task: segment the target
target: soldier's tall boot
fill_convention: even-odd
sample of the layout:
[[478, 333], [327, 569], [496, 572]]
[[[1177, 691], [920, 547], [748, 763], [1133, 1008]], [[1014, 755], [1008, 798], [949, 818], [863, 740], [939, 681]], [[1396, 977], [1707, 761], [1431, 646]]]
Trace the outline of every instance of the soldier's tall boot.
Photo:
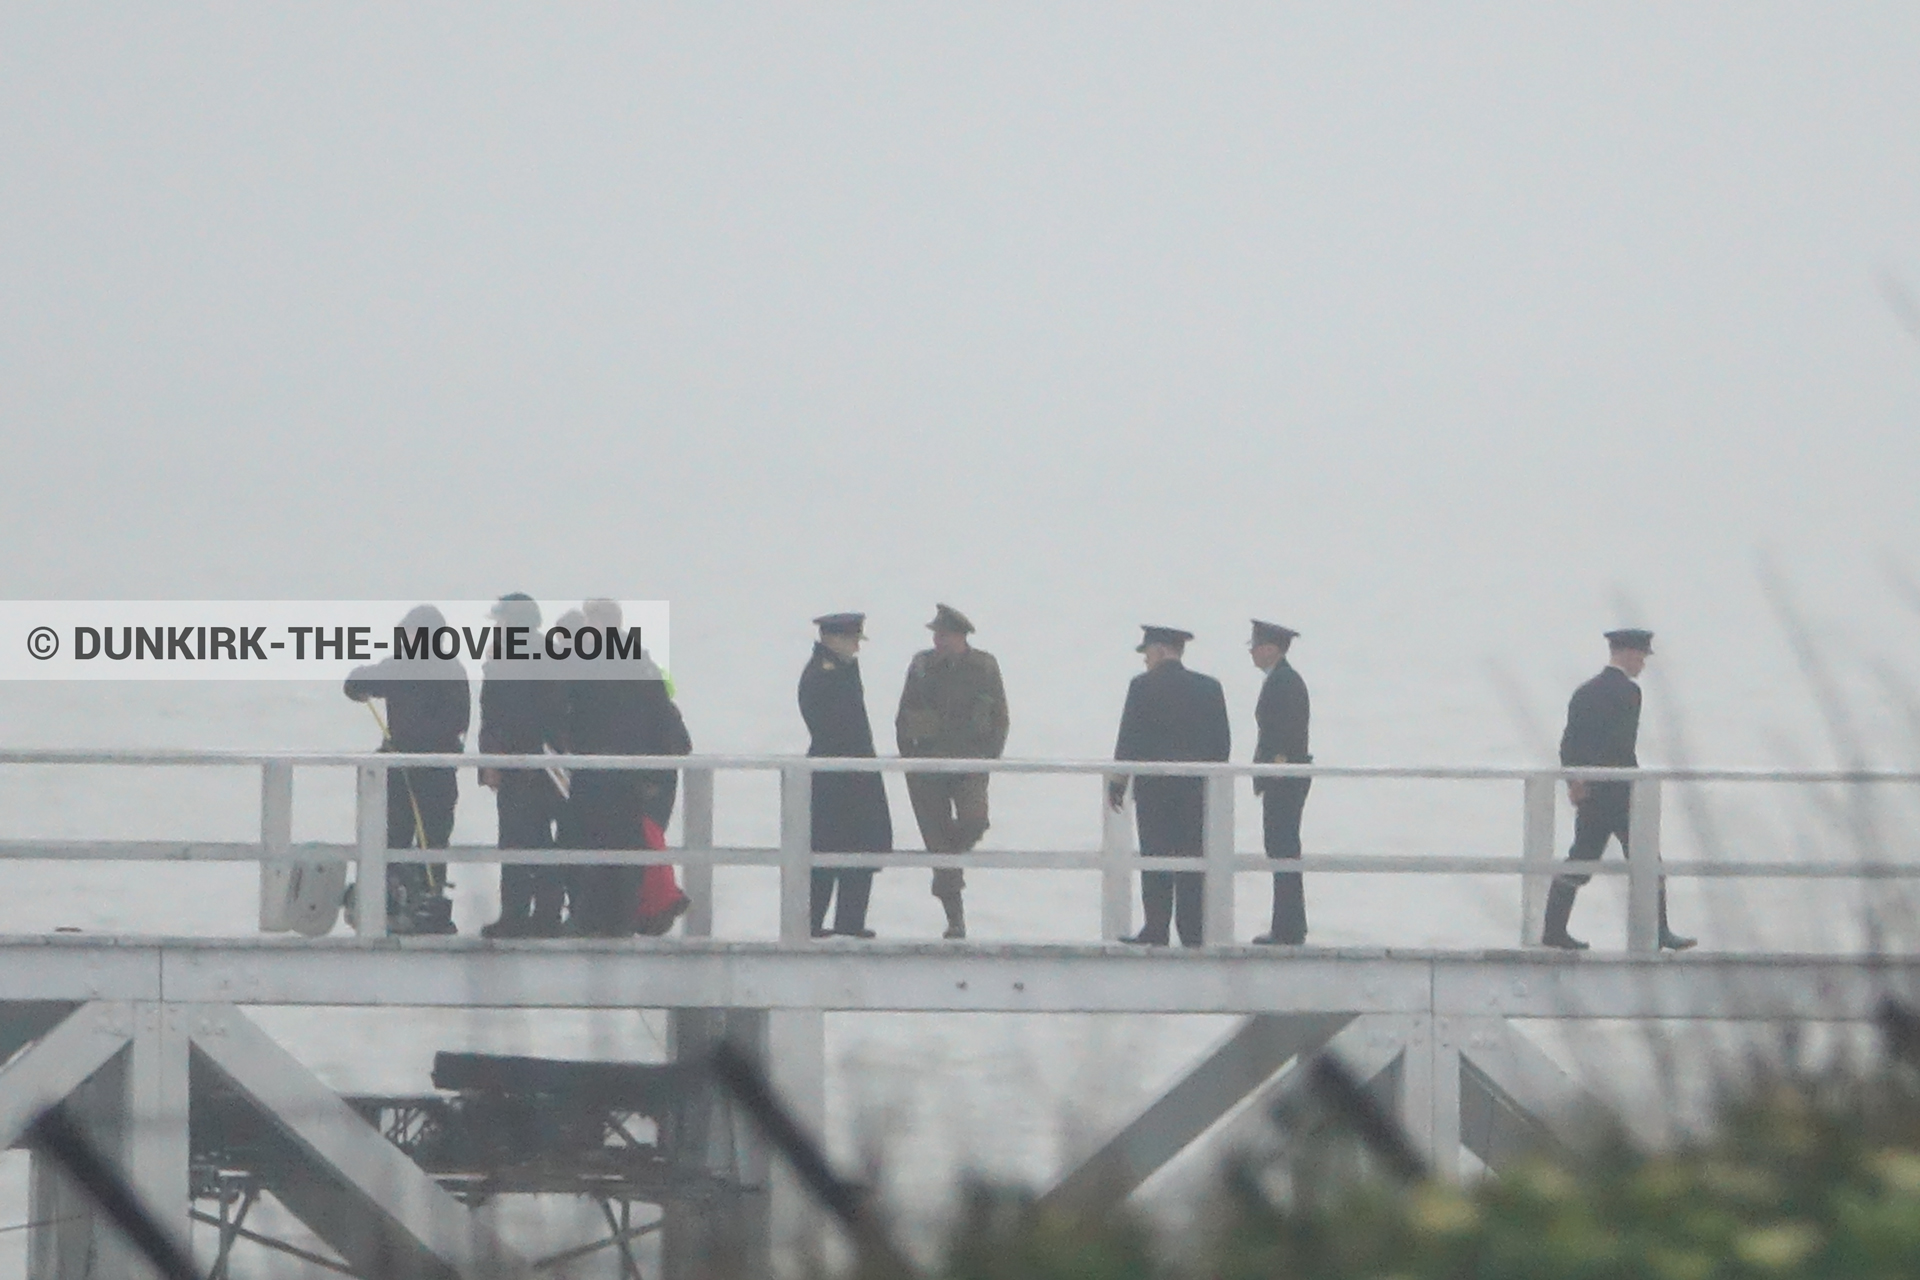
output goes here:
[[1697, 946], [1697, 939], [1673, 933], [1668, 924], [1666, 883], [1663, 876], [1659, 884], [1658, 903], [1658, 920], [1659, 946], [1662, 950], [1683, 951]]
[[1542, 942], [1546, 946], [1575, 951], [1588, 949], [1589, 944], [1572, 936], [1567, 929], [1578, 886], [1564, 879], [1555, 879], [1551, 884], [1546, 905]]
[[943, 868], [934, 870], [932, 893], [942, 903], [947, 923], [943, 938], [951, 940], [960, 940], [966, 938], [962, 872], [956, 868]]
[[967, 937], [963, 896], [957, 891], [941, 898], [947, 922], [943, 937], [949, 940], [963, 940]]

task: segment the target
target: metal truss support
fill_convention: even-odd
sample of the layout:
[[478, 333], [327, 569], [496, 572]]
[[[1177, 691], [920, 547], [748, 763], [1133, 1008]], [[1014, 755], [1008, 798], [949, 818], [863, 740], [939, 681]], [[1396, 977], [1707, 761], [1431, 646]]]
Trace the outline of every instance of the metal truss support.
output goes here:
[[[189, 1237], [187, 1045], [175, 1011], [155, 1003], [95, 1002], [80, 1006], [18, 1054], [0, 1072], [0, 1147], [14, 1144], [43, 1109], [64, 1103], [69, 1115], [106, 1158], [120, 1164], [136, 1192], [182, 1242]], [[35, 1280], [57, 1280], [96, 1275], [140, 1277], [152, 1274], [142, 1257], [96, 1215], [90, 1200], [59, 1171], [36, 1155], [31, 1173], [29, 1222], [48, 1224], [34, 1229], [29, 1242], [29, 1270]]]
[[1461, 1143], [1487, 1165], [1497, 1170], [1530, 1153], [1558, 1151], [1562, 1146], [1553, 1124], [1598, 1102], [1517, 1029], [1504, 1019], [1475, 1019], [1462, 1028]]
[[[1334, 1147], [1301, 1140], [1303, 1133], [1315, 1133], [1317, 1108], [1310, 1100], [1309, 1055], [1303, 1055], [1281, 1070], [1207, 1140], [1216, 1152], [1266, 1156], [1273, 1164], [1310, 1185], [1325, 1185], [1329, 1180], [1349, 1176], [1357, 1168], [1350, 1154]], [[1367, 1014], [1355, 1018], [1325, 1045], [1322, 1051], [1335, 1056], [1383, 1107], [1397, 1112], [1405, 1093], [1405, 1059], [1418, 1030], [1413, 1018], [1402, 1015]]]
[[[819, 1141], [825, 1137], [825, 1019], [822, 1010], [768, 1010], [765, 1015], [765, 1065], [772, 1083], [804, 1131]], [[775, 1161], [769, 1171], [769, 1230], [771, 1249], [775, 1257], [790, 1255], [815, 1243], [821, 1222], [808, 1195], [788, 1168]]]
[[1124, 1199], [1294, 1059], [1314, 1054], [1353, 1020], [1349, 1015], [1261, 1016], [1248, 1018], [1178, 1081], [1121, 1130], [1066, 1175], [1043, 1198], [1043, 1205], [1089, 1211]]
[[21, 1001], [17, 1002], [0, 1002], [0, 1069], [4, 1067], [20, 1050], [38, 1040], [67, 1018], [78, 1006], [71, 1001]]
[[[1289, 1108], [1304, 1090], [1309, 1076], [1302, 1066], [1320, 1051], [1335, 1053], [1358, 1078], [1379, 1088], [1400, 1088], [1398, 1067], [1414, 1029], [1412, 1018], [1398, 1015], [1346, 1015], [1305, 1018], [1254, 1018], [1230, 1037], [1122, 1132], [1068, 1174], [1044, 1197], [1053, 1204], [1093, 1208], [1125, 1198], [1197, 1141], [1217, 1153], [1277, 1153], [1286, 1146], [1286, 1135], [1275, 1128], [1275, 1113]], [[1128, 1147], [1151, 1159], [1154, 1168], [1140, 1168], [1137, 1178], [1112, 1178]], [[1216, 1093], [1211, 1102], [1222, 1103], [1207, 1122], [1209, 1079], [1235, 1095], [1228, 1101]], [[1243, 1089], [1237, 1086], [1255, 1072], [1261, 1057], [1274, 1061], [1275, 1067]], [[1195, 1129], [1187, 1141], [1178, 1141], [1181, 1127]]]
[[[688, 1169], [709, 1175], [704, 1198], [676, 1198], [663, 1206], [662, 1265], [665, 1280], [702, 1280], [716, 1274], [767, 1275], [770, 1267], [766, 1157], [748, 1121], [714, 1090], [702, 1089], [684, 1103], [670, 1121], [673, 1145]], [[674, 1062], [701, 1063], [723, 1038], [765, 1052], [766, 1016], [762, 1011], [714, 1009], [673, 1009], [668, 1016], [668, 1050]]]
[[[97, 1211], [89, 1194], [69, 1179], [58, 1163], [36, 1151], [31, 1155], [28, 1221], [36, 1225], [28, 1232], [28, 1280], [95, 1280], [102, 1276], [123, 1274], [124, 1244], [114, 1227]], [[127, 1127], [125, 1100], [127, 1065], [122, 1044], [92, 1073], [63, 1097], [66, 1115], [100, 1152], [112, 1160], [120, 1154]]]
[[189, 1013], [193, 1044], [207, 1062], [251, 1100], [281, 1139], [282, 1148], [268, 1183], [275, 1195], [361, 1274], [415, 1276], [467, 1280], [507, 1280], [527, 1275], [527, 1264], [482, 1223], [238, 1010], [223, 1006], [203, 1006]]
[[1398, 1109], [1402, 1123], [1416, 1150], [1426, 1159], [1435, 1176], [1451, 1182], [1459, 1177], [1460, 1119], [1460, 1056], [1456, 1019], [1415, 1016], [1411, 1021], [1401, 1065]]
[[[183, 1242], [190, 1239], [189, 1046], [184, 1007], [143, 1001], [131, 1007], [132, 1035], [127, 1060], [124, 1101], [125, 1115], [121, 1152], [131, 1186], [162, 1225]], [[115, 1236], [110, 1251], [117, 1260], [108, 1273], [143, 1277], [154, 1274], [140, 1254]]]
[[130, 1044], [133, 1037], [133, 1009], [123, 1002], [93, 1002], [80, 1007], [0, 1069], [0, 1149], [15, 1144], [44, 1109], [65, 1099]]

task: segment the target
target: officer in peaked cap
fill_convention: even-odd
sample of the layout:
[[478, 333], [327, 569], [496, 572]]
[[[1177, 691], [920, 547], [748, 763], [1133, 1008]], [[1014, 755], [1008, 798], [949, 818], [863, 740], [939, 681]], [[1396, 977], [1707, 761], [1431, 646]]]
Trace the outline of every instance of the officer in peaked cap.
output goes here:
[[[1115, 750], [1116, 761], [1226, 761], [1230, 753], [1230, 728], [1221, 682], [1186, 669], [1181, 658], [1192, 633], [1164, 626], [1145, 626], [1139, 651], [1148, 667], [1129, 687]], [[1140, 851], [1143, 856], [1201, 856], [1203, 839], [1204, 781], [1201, 777], [1142, 776], [1133, 780]], [[1195, 947], [1203, 943], [1202, 873], [1142, 872], [1143, 928], [1128, 941], [1152, 945], [1167, 945], [1170, 924], [1176, 924], [1182, 944]], [[1129, 780], [1124, 774], [1109, 779], [1108, 803], [1117, 810], [1123, 803]]]
[[[1605, 633], [1611, 655], [1607, 667], [1574, 691], [1560, 747], [1561, 765], [1638, 768], [1636, 748], [1642, 697], [1637, 680], [1653, 650], [1650, 630], [1620, 629]], [[1631, 783], [1575, 780], [1568, 781], [1569, 796], [1576, 808], [1574, 839], [1568, 857], [1574, 862], [1600, 859], [1610, 840], [1618, 838], [1625, 853], [1630, 836]], [[1587, 875], [1568, 874], [1555, 879], [1549, 890], [1542, 941], [1548, 946], [1581, 951], [1589, 945], [1569, 934], [1567, 927], [1578, 888], [1590, 879]], [[1672, 933], [1668, 924], [1664, 878], [1659, 889], [1658, 930], [1661, 949], [1684, 950], [1696, 945], [1694, 939]]]
[[[870, 758], [877, 756], [856, 655], [864, 635], [864, 613], [833, 613], [813, 619], [820, 636], [799, 681], [798, 704], [810, 734], [809, 757]], [[811, 845], [815, 852], [850, 853], [891, 852], [892, 825], [882, 777], [878, 772], [818, 772], [813, 775]], [[874, 871], [867, 869], [815, 869], [810, 880], [811, 933], [817, 937], [833, 934], [862, 938], [875, 936], [864, 924]], [[835, 923], [830, 931], [825, 925], [828, 905], [835, 905]]]
[[864, 623], [866, 614], [857, 612], [843, 612], [824, 615], [812, 620], [823, 636], [851, 637], [858, 640], [864, 640]]
[[976, 630], [975, 626], [966, 615], [952, 606], [942, 603], [936, 603], [934, 618], [926, 624], [926, 629], [937, 636], [942, 634], [964, 636], [970, 635]]
[[[1307, 687], [1286, 656], [1299, 633], [1282, 625], [1254, 619], [1249, 648], [1254, 665], [1266, 673], [1255, 709], [1258, 736], [1253, 763], [1310, 764], [1309, 737], [1310, 703]], [[1311, 781], [1308, 777], [1254, 778], [1254, 790], [1262, 799], [1265, 850], [1271, 859], [1298, 859], [1301, 855], [1300, 823]], [[1295, 871], [1273, 875], [1273, 899], [1270, 931], [1253, 939], [1258, 944], [1300, 945], [1307, 934], [1302, 878]]]
[[[909, 664], [896, 719], [897, 744], [902, 757], [942, 757], [960, 759], [995, 759], [1003, 752], [1010, 725], [1006, 695], [998, 664], [992, 655], [973, 647], [967, 637], [976, 629], [966, 616], [948, 604], [939, 604], [928, 626], [934, 646], [915, 655]], [[908, 773], [906, 780], [916, 819], [928, 852], [960, 854], [973, 849], [989, 826], [987, 773]], [[947, 918], [946, 939], [965, 938], [964, 871], [958, 866], [934, 870], [931, 891], [942, 904]]]

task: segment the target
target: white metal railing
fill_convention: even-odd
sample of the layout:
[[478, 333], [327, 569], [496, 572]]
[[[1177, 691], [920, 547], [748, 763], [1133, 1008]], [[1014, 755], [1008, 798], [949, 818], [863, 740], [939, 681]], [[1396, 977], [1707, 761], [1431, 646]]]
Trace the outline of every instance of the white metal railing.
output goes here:
[[[1112, 941], [1131, 931], [1132, 874], [1147, 869], [1205, 874], [1204, 933], [1210, 940], [1233, 938], [1236, 875], [1251, 873], [1517, 875], [1522, 883], [1522, 944], [1537, 943], [1547, 885], [1561, 871], [1628, 877], [1627, 950], [1656, 951], [1659, 880], [1686, 877], [1856, 880], [1920, 878], [1920, 862], [1685, 862], [1662, 866], [1660, 823], [1664, 783], [1920, 784], [1920, 772], [1880, 770], [1645, 769], [1235, 764], [1231, 763], [913, 759], [827, 759], [789, 756], [703, 755], [680, 757], [0, 749], [0, 766], [257, 767], [262, 779], [259, 840], [235, 842], [0, 839], [0, 859], [257, 862], [264, 868], [326, 861], [355, 864], [360, 884], [383, 885], [389, 862], [679, 865], [692, 903], [683, 927], [690, 936], [711, 936], [714, 866], [774, 866], [780, 871], [780, 937], [791, 942], [810, 938], [809, 872], [821, 868], [947, 867], [1099, 871], [1102, 877], [1102, 936]], [[909, 851], [879, 854], [817, 853], [811, 849], [811, 778], [814, 773], [876, 771], [1091, 776], [1101, 781], [1118, 776], [1196, 776], [1205, 779], [1203, 845], [1200, 857], [1142, 857], [1133, 852], [1130, 822], [1103, 804], [1100, 849], [1064, 851], [975, 851], [961, 855]], [[682, 774], [682, 845], [666, 850], [501, 849], [457, 844], [442, 850], [394, 849], [385, 845], [388, 770], [409, 767], [671, 770]], [[1256, 776], [1522, 783], [1522, 856], [1314, 855], [1283, 862], [1236, 851], [1234, 840], [1235, 781]], [[1561, 863], [1556, 838], [1556, 787], [1571, 779], [1630, 783], [1632, 840], [1624, 862]], [[780, 778], [780, 840], [773, 847], [717, 846], [714, 840], [714, 777], [722, 771], [777, 772]], [[295, 770], [349, 768], [356, 772], [356, 838], [352, 843], [294, 842], [291, 836]], [[385, 936], [388, 926], [384, 892], [359, 895], [356, 929], [363, 936]]]

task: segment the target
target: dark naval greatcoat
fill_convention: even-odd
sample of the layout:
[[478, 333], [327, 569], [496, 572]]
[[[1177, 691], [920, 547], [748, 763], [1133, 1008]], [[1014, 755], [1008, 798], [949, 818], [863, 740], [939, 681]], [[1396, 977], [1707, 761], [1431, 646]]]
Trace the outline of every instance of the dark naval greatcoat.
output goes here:
[[[1567, 720], [1560, 746], [1560, 761], [1563, 766], [1638, 767], [1636, 748], [1642, 698], [1640, 686], [1621, 669], [1610, 665], [1578, 688], [1570, 699]], [[1626, 806], [1631, 785], [1623, 782], [1596, 782], [1588, 785], [1589, 802]]]
[[[1226, 761], [1230, 755], [1230, 727], [1222, 685], [1216, 678], [1190, 671], [1179, 660], [1170, 660], [1134, 678], [1129, 687], [1115, 750], [1116, 761]], [[1196, 777], [1140, 776], [1134, 782], [1141, 853], [1150, 856], [1200, 853], [1204, 782]]]
[[[1641, 687], [1622, 670], [1611, 665], [1578, 688], [1569, 702], [1568, 718], [1559, 750], [1563, 766], [1637, 767], [1636, 743], [1641, 706]], [[1609, 840], [1617, 837], [1624, 849], [1629, 838], [1632, 784], [1625, 782], [1587, 782], [1584, 797], [1576, 806], [1574, 838], [1568, 855], [1571, 861], [1600, 859]], [[1561, 879], [1571, 885], [1584, 884], [1586, 877], [1569, 874]]]
[[[1254, 763], [1311, 763], [1309, 744], [1310, 701], [1305, 682], [1283, 657], [1266, 675], [1254, 710], [1259, 734], [1253, 757]], [[1255, 779], [1255, 792], [1266, 792], [1278, 779]]]
[[[818, 642], [801, 676], [798, 693], [799, 708], [810, 734], [808, 756], [828, 758], [874, 758], [877, 753], [864, 698], [864, 688], [857, 660], [845, 659]], [[891, 818], [882, 776], [877, 772], [820, 773], [812, 775], [812, 848], [817, 852], [891, 852], [893, 840]]]

